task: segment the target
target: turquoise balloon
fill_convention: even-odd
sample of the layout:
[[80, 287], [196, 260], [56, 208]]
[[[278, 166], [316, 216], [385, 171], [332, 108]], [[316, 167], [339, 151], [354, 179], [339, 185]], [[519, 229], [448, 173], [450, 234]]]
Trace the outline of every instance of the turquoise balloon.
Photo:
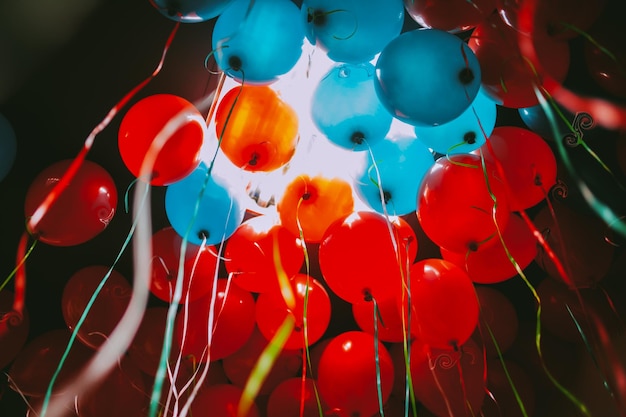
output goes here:
[[291, 0], [234, 0], [231, 4], [217, 19], [212, 33], [212, 46], [216, 61], [221, 70], [232, 78], [254, 84], [269, 84], [292, 69], [300, 58], [305, 35], [298, 7]]
[[[224, 180], [212, 175], [207, 179], [207, 166], [202, 164], [188, 176], [181, 180], [168, 186], [165, 195], [165, 209], [168, 220], [175, 231], [183, 238], [186, 234], [189, 242], [199, 245], [203, 243], [203, 237], [206, 237], [206, 244], [212, 245], [217, 244], [231, 236], [243, 220], [244, 210], [241, 204], [228, 188]], [[194, 212], [197, 204], [198, 209], [194, 219]]]
[[311, 43], [325, 50], [329, 58], [337, 62], [352, 63], [356, 64], [372, 60], [389, 42], [400, 34], [403, 26], [405, 10], [403, 0], [304, 0], [301, 9], [302, 18], [307, 26], [307, 37]]
[[195, 23], [207, 21], [220, 15], [233, 0], [150, 0], [150, 3], [163, 15], [169, 19], [183, 23]]
[[481, 89], [470, 106], [458, 117], [446, 123], [434, 126], [426, 125], [415, 125], [415, 132], [418, 139], [428, 147], [441, 154], [448, 155], [462, 153], [469, 153], [483, 145], [491, 134], [495, 126], [497, 113], [496, 103], [485, 94]]
[[[547, 140], [556, 141], [555, 134], [553, 130], [552, 123], [550, 119], [541, 105], [537, 105], [530, 107], [517, 109], [520, 117], [526, 126], [531, 130]], [[558, 140], [562, 140], [566, 136], [572, 132], [568, 124], [572, 124], [576, 116], [558, 104], [557, 107], [565, 119], [565, 121], [552, 106], [548, 107], [552, 118], [556, 124], [556, 131], [558, 136]]]
[[331, 69], [319, 83], [313, 94], [312, 101], [312, 119], [318, 129], [334, 144], [343, 148], [356, 151], [362, 151], [384, 139], [390, 128], [393, 118], [379, 100], [373, 83], [375, 68], [371, 63], [356, 64], [340, 64]]
[[369, 206], [378, 213], [384, 213], [383, 206], [383, 200], [388, 214], [398, 216], [408, 214], [416, 211], [418, 191], [425, 175], [435, 162], [433, 155], [427, 147], [415, 138], [411, 137], [406, 137], [392, 140], [388, 138], [375, 145], [368, 157], [363, 169], [357, 176], [355, 182], [357, 195]]
[[375, 85], [381, 101], [394, 116], [408, 124], [416, 125], [421, 124], [436, 125], [446, 123], [461, 115], [469, 106], [477, 94], [481, 83], [481, 71], [479, 63], [473, 51], [457, 36], [438, 29], [419, 29], [404, 33], [393, 40], [383, 49], [377, 61]]
[[0, 182], [4, 179], [11, 169], [15, 161], [17, 150], [17, 142], [15, 133], [9, 121], [0, 113]]

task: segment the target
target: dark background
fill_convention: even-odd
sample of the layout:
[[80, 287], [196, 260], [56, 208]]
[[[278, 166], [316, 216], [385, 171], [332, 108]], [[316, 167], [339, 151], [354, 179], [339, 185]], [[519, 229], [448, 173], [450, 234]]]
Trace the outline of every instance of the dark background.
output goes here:
[[[0, 111], [12, 124], [18, 140], [18, 153], [12, 170], [0, 184], [0, 279], [4, 279], [15, 266], [16, 247], [24, 228], [23, 204], [28, 186], [39, 172], [56, 161], [75, 158], [89, 133], [127, 92], [151, 74], [160, 58], [164, 44], [175, 24], [161, 15], [145, 0], [82, 1], [57, 2], [49, 11], [35, 1], [25, 1], [21, 6], [0, 2], [0, 70]], [[119, 114], [97, 138], [88, 158], [104, 167], [115, 178], [120, 198], [117, 215], [105, 231], [87, 243], [73, 247], [62, 248], [38, 244], [27, 263], [27, 306], [31, 319], [30, 339], [50, 329], [64, 327], [60, 304], [64, 284], [74, 272], [83, 267], [96, 264], [111, 265], [130, 229], [131, 215], [123, 211], [123, 195], [134, 179], [122, 162], [117, 149], [117, 131], [121, 118]], [[177, 94], [193, 102], [203, 97], [216, 82], [216, 77], [204, 68], [205, 57], [210, 53], [212, 22], [181, 25], [171, 46], [161, 72], [131, 103], [142, 97], [156, 93]], [[622, 185], [626, 182], [617, 160], [616, 144], [620, 133], [597, 128], [586, 135], [594, 151], [617, 172]], [[572, 42], [572, 67], [566, 84], [578, 91], [603, 96], [619, 103], [619, 99], [597, 88], [586, 73], [578, 39]], [[512, 280], [498, 286], [515, 304], [521, 319], [532, 321], [534, 317], [534, 302], [522, 280]], [[623, 247], [616, 248], [614, 268], [603, 283], [610, 289], [620, 316], [625, 302]], [[605, 182], [595, 168], [584, 167], [590, 159], [580, 158], [579, 170], [589, 172], [589, 177], [602, 195], [610, 196], [610, 201], [626, 201], [623, 190]], [[23, 408], [19, 397], [7, 388], [4, 379], [0, 384], [0, 416], [18, 415]], [[354, 325], [348, 305], [334, 298], [333, 318], [329, 336]], [[163, 209], [164, 187], [152, 189], [154, 228], [168, 226]], [[590, 218], [595, 217], [571, 185], [567, 204]], [[438, 251], [420, 232], [415, 220], [410, 218], [420, 238], [420, 258], [438, 256]], [[499, 108], [498, 125], [524, 125], [515, 110]], [[132, 256], [127, 250], [116, 269], [132, 280]], [[546, 277], [535, 263], [526, 270], [534, 285]], [[569, 174], [562, 170], [558, 176], [567, 182]], [[407, 16], [407, 29], [417, 27]]]

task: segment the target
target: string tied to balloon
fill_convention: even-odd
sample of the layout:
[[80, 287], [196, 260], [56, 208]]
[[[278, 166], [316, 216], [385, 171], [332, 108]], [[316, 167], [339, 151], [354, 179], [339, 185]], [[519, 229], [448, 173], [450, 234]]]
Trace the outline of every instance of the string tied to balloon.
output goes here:
[[[326, 26], [328, 22], [328, 16], [338, 13], [344, 13], [353, 14], [348, 10], [342, 9], [326, 10], [316, 9], [309, 7], [307, 10], [307, 23], [312, 24], [315, 28], [320, 29]], [[333, 38], [339, 40], [345, 40], [349, 39], [354, 36], [358, 29], [358, 23], [356, 18], [354, 15], [354, 28], [352, 32], [346, 36], [339, 36], [333, 33]]]

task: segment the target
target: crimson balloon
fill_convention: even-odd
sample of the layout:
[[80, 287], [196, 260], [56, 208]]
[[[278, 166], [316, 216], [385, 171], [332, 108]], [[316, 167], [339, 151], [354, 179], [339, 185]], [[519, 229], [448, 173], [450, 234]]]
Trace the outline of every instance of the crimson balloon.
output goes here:
[[2, 348], [0, 351], [0, 368], [3, 368], [11, 362], [18, 354], [26, 342], [28, 337], [30, 326], [30, 321], [28, 312], [25, 308], [21, 315], [12, 310], [14, 295], [11, 291], [4, 289], [0, 292], [0, 345]]
[[472, 338], [478, 343], [484, 346], [485, 352], [488, 356], [496, 358], [505, 353], [513, 344], [516, 338], [519, 325], [516, 309], [510, 299], [501, 292], [488, 286], [476, 286], [476, 293], [480, 306], [480, 317], [477, 329]]
[[403, 0], [407, 13], [422, 27], [438, 29], [454, 33], [471, 29], [483, 21], [495, 8], [496, 4], [496, 0], [474, 0], [470, 2], [465, 0], [449, 0], [445, 1], [437, 0]]
[[189, 413], [195, 417], [259, 417], [260, 415], [257, 405], [253, 404], [250, 410], [243, 415], [238, 412], [240, 400], [243, 394], [243, 390], [235, 385], [227, 384], [218, 384], [202, 388], [192, 404]]

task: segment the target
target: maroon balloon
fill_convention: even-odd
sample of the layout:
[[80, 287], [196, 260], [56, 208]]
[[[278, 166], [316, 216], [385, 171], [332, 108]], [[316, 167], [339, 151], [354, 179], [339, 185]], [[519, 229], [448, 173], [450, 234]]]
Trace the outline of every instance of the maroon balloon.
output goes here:
[[228, 384], [219, 384], [207, 387], [200, 390], [198, 395], [192, 404], [190, 415], [197, 417], [259, 417], [260, 413], [257, 406], [253, 403], [249, 411], [244, 414], [239, 413], [239, 404], [244, 390], [234, 385]]
[[[68, 186], [48, 208], [40, 222], [35, 225], [35, 229], [29, 231], [40, 241], [55, 246], [71, 246], [83, 243], [95, 237], [105, 229], [114, 217], [118, 196], [114, 181], [108, 172], [98, 164], [85, 160]], [[25, 207], [25, 215], [27, 219], [31, 217], [51, 191], [61, 180], [72, 162], [71, 160], [64, 160], [55, 163], [45, 169], [33, 180], [26, 194]]]
[[[522, 417], [534, 415], [536, 395], [531, 379], [523, 368], [518, 364], [509, 360], [504, 359], [504, 367], [500, 359], [489, 359], [487, 362], [487, 388], [490, 392], [492, 396], [486, 397], [483, 404], [482, 411], [484, 417], [498, 417], [502, 416], [513, 417]], [[515, 396], [519, 394], [519, 402]]]
[[12, 310], [14, 294], [10, 291], [5, 289], [0, 292], [0, 369], [9, 364], [18, 354], [26, 342], [28, 337], [30, 326], [30, 321], [27, 309], [24, 309], [21, 315]]
[[[301, 377], [295, 377], [282, 381], [270, 394], [267, 406], [267, 416], [294, 417], [320, 417], [320, 412], [316, 398], [315, 387], [315, 381], [308, 377], [304, 382]], [[325, 403], [322, 407], [322, 415], [329, 415], [329, 408]], [[301, 402], [302, 398], [304, 401], [303, 413], [301, 413]]]
[[488, 286], [476, 286], [476, 292], [480, 306], [480, 314], [479, 325], [472, 338], [480, 345], [484, 346], [485, 352], [488, 356], [495, 357], [505, 353], [513, 344], [516, 338], [519, 324], [517, 313], [513, 304], [502, 292]]
[[462, 0], [404, 0], [406, 10], [413, 19], [423, 27], [432, 28], [453, 32], [458, 32], [471, 29], [484, 20], [490, 15], [495, 8], [496, 4], [496, 0], [476, 0], [472, 1]]
[[145, 312], [142, 321], [128, 350], [128, 356], [140, 370], [149, 375], [155, 375], [158, 368], [159, 363], [165, 336], [168, 308], [164, 307], [148, 307]]
[[[101, 289], [79, 329], [77, 335], [79, 340], [87, 346], [96, 349], [103, 344], [118, 324], [125, 312], [130, 300], [132, 289], [130, 283], [118, 272], [113, 269]], [[74, 330], [96, 290], [108, 273], [109, 267], [96, 265], [83, 268], [74, 273], [64, 287], [61, 303], [63, 317], [69, 329]]]

